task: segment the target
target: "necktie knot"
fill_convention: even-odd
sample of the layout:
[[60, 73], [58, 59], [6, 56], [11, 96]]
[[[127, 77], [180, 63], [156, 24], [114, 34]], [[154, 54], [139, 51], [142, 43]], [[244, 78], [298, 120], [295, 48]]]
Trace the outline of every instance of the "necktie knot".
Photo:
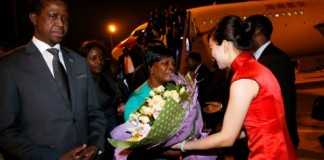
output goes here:
[[54, 57], [58, 57], [59, 50], [56, 48], [50, 48], [46, 50], [54, 56]]

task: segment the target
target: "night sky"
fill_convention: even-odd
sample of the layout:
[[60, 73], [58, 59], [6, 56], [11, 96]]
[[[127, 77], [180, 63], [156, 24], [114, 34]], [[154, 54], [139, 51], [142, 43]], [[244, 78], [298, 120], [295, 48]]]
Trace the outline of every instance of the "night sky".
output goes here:
[[[155, 9], [162, 9], [171, 4], [178, 7], [185, 8], [189, 8], [211, 4], [216, 0], [156, 0], [146, 1], [124, 0], [69, 0], [70, 14], [70, 22], [68, 34], [65, 38], [64, 44], [70, 48], [77, 50], [83, 41], [89, 39], [97, 39], [102, 41], [108, 43], [109, 37], [105, 30], [105, 25], [109, 22], [113, 22], [117, 24], [118, 30], [114, 35], [113, 38], [115, 44], [127, 37], [135, 27], [145, 22], [148, 18], [149, 12]], [[0, 39], [0, 45], [4, 45], [11, 48], [24, 44], [30, 40], [33, 33], [33, 29], [31, 23], [29, 22], [26, 4], [27, 4], [26, 0], [1, 0], [0, 4], [1, 18], [3, 20]], [[239, 0], [218, 0], [217, 3], [232, 2]]]

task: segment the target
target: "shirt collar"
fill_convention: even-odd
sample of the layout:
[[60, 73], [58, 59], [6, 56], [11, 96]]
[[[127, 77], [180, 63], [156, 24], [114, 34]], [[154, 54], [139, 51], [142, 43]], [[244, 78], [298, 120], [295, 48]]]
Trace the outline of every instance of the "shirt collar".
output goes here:
[[39, 50], [41, 53], [47, 52], [45, 51], [50, 48], [55, 48], [59, 50], [60, 52], [60, 44], [57, 44], [52, 47], [46, 43], [38, 39], [34, 36], [33, 35], [32, 41]]
[[253, 55], [254, 55], [255, 59], [257, 59], [258, 60], [261, 56], [263, 52], [266, 48], [269, 44], [270, 46], [271, 41], [268, 41], [265, 43], [255, 51]]
[[234, 71], [236, 71], [244, 66], [249, 60], [254, 59], [254, 57], [250, 54], [252, 53], [244, 51], [240, 53], [234, 60], [231, 65], [231, 69]]

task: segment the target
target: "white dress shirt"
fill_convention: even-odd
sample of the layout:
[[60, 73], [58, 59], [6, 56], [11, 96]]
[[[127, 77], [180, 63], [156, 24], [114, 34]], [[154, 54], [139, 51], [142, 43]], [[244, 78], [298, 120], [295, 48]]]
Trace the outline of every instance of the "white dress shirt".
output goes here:
[[52, 61], [54, 56], [49, 52], [46, 50], [50, 48], [55, 48], [59, 50], [59, 57], [60, 61], [66, 71], [66, 67], [64, 62], [62, 53], [60, 48], [60, 44], [56, 44], [56, 45], [52, 47], [50, 46], [46, 43], [38, 39], [34, 36], [32, 39], [32, 41], [36, 47], [37, 47], [45, 61], [48, 67], [51, 72], [51, 73], [54, 78], [54, 74]]
[[270, 46], [271, 41], [268, 41], [265, 43], [255, 51], [253, 55], [254, 55], [255, 59], [258, 60], [261, 56], [263, 52], [266, 48], [269, 44]]

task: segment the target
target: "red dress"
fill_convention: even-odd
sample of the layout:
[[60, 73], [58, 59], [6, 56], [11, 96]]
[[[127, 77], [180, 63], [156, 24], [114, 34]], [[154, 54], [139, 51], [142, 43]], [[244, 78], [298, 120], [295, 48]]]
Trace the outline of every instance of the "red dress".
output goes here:
[[259, 85], [259, 91], [257, 96], [252, 101], [250, 105], [244, 121], [244, 126], [247, 132], [248, 142], [248, 146], [250, 151], [249, 156], [249, 160], [297, 160], [294, 148], [290, 140], [285, 122], [283, 102], [279, 85], [276, 79], [270, 70], [269, 70], [254, 59], [250, 53], [241, 53], [234, 61], [231, 66], [234, 72], [232, 82], [241, 79], [254, 79]]

